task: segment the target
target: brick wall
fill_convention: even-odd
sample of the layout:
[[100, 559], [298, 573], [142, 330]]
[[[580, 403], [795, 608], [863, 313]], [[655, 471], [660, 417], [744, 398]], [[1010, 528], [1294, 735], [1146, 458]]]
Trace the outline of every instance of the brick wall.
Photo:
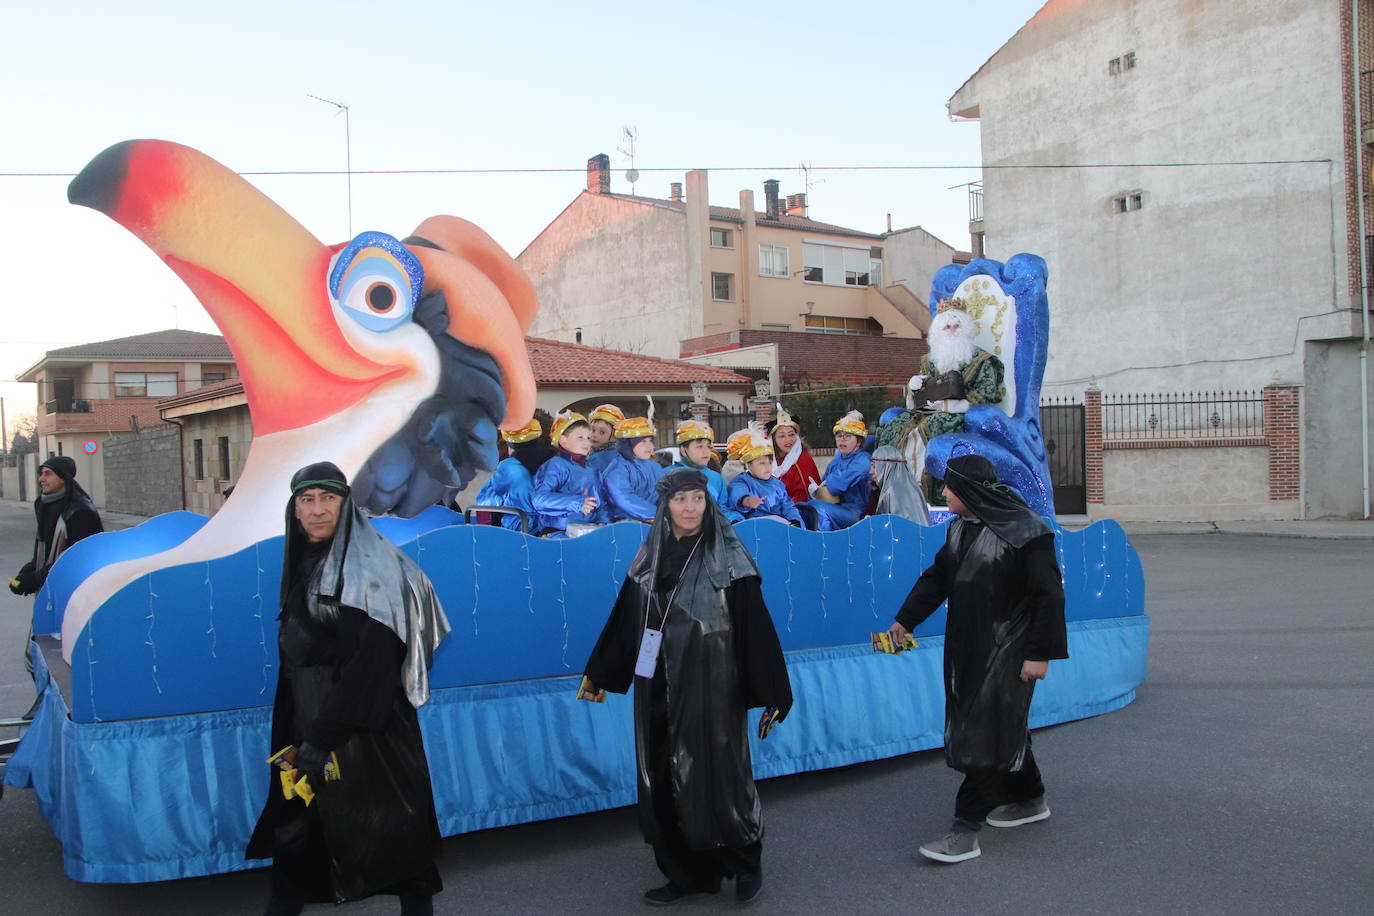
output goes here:
[[788, 390], [840, 379], [855, 385], [902, 385], [918, 370], [920, 358], [929, 350], [926, 342], [920, 339], [755, 330], [740, 330], [684, 340], [680, 344], [682, 357], [771, 343], [778, 346], [783, 387]]
[[182, 509], [182, 493], [179, 428], [173, 426], [160, 426], [139, 435], [107, 440], [102, 446], [105, 482], [105, 510], [144, 516], [152, 516]]
[[[1358, 182], [1357, 177], [1357, 146], [1363, 127], [1374, 121], [1374, 80], [1366, 80], [1361, 87], [1361, 123], [1357, 125], [1351, 115], [1354, 110], [1355, 85], [1353, 75], [1356, 71], [1351, 54], [1351, 34], [1352, 26], [1349, 4], [1343, 2], [1340, 6], [1340, 53], [1343, 74], [1342, 97], [1342, 116], [1344, 123], [1345, 204], [1348, 254], [1348, 285], [1353, 306], [1358, 308], [1363, 293], [1359, 274], [1360, 258], [1359, 218], [1357, 207]], [[1374, 66], [1374, 0], [1360, 0], [1359, 69], [1367, 70]], [[1366, 179], [1364, 207], [1367, 231], [1374, 232], [1374, 212], [1369, 205], [1374, 191]], [[1365, 146], [1365, 167], [1371, 166], [1371, 148]]]
[[1299, 389], [1288, 386], [1270, 386], [1263, 389], [1264, 407], [1264, 433], [1269, 446], [1268, 465], [1268, 500], [1296, 500], [1301, 496], [1301, 429]]
[[1084, 427], [1086, 494], [1086, 501], [1090, 504], [1103, 505], [1104, 499], [1102, 397], [1101, 390], [1093, 387], [1084, 392]]

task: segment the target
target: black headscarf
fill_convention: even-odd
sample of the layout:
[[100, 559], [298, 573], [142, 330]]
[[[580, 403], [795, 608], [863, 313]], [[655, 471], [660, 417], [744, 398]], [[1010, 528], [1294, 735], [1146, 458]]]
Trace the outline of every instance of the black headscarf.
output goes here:
[[353, 499], [344, 473], [332, 462], [321, 462], [300, 469], [292, 476], [291, 495], [286, 508], [286, 535], [281, 597], [285, 604], [295, 571], [311, 542], [295, 515], [295, 497], [304, 490], [320, 488], [343, 496], [336, 530], [306, 589], [306, 606], [311, 615], [324, 620], [341, 605], [358, 609], [393, 631], [407, 647], [401, 674], [402, 684], [413, 706], [420, 707], [429, 697], [427, 673], [435, 648], [451, 629], [429, 579], [418, 566], [370, 525]]
[[1031, 509], [1018, 493], [1005, 484], [999, 482], [995, 467], [987, 458], [977, 455], [964, 455], [949, 459], [944, 480], [947, 489], [953, 492], [983, 524], [987, 525], [998, 537], [1017, 549], [1034, 538], [1051, 532], [1048, 523]]
[[711, 497], [706, 476], [699, 471], [681, 467], [672, 467], [655, 483], [658, 494], [657, 510], [647, 538], [632, 562], [628, 575], [648, 592], [655, 591], [661, 571], [666, 571], [672, 560], [669, 556], [679, 541], [673, 536], [669, 504], [674, 495], [683, 491], [700, 490], [706, 494], [707, 509], [703, 518], [698, 556], [713, 588], [724, 589], [737, 579], [759, 575], [756, 566], [728, 520]]

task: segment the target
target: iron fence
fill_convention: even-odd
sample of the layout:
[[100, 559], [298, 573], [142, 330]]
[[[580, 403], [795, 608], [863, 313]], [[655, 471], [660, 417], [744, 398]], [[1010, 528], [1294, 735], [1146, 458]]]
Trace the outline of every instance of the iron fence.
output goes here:
[[1040, 403], [1040, 419], [1052, 484], [1056, 515], [1086, 514], [1086, 479], [1085, 408], [1080, 400], [1073, 398], [1043, 398]]
[[1103, 439], [1110, 440], [1188, 439], [1258, 437], [1263, 435], [1263, 398], [1259, 392], [1252, 390], [1230, 391], [1103, 395], [1102, 404]]

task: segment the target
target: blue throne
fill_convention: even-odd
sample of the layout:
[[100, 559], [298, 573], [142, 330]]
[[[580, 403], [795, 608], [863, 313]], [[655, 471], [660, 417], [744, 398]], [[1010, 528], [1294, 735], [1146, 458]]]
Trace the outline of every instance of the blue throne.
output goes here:
[[1005, 262], [979, 258], [966, 265], [946, 265], [933, 278], [929, 303], [933, 314], [940, 299], [962, 298], [975, 322], [977, 345], [999, 357], [1005, 365], [1006, 396], [999, 405], [984, 404], [971, 407], [965, 416], [965, 431], [934, 437], [926, 447], [925, 471], [943, 479], [949, 458], [978, 453], [994, 463], [1000, 480], [1015, 489], [1037, 513], [1051, 520], [1055, 518], [1053, 493], [1039, 413], [1040, 390], [1047, 358], [1049, 326], [1046, 261], [1036, 255], [1022, 253]]

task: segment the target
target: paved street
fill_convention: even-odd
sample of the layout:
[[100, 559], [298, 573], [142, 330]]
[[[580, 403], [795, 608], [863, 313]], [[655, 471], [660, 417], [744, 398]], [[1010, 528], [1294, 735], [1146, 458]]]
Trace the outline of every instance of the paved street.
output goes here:
[[[983, 858], [953, 867], [919, 861], [914, 848], [947, 827], [958, 777], [943, 767], [940, 751], [760, 783], [769, 830], [765, 854], [767, 890], [754, 912], [785, 913], [1324, 913], [1367, 913], [1374, 894], [1374, 796], [1368, 782], [1374, 726], [1374, 541], [1316, 540], [1218, 534], [1145, 534], [1133, 538], [1145, 564], [1152, 624], [1150, 675], [1136, 702], [1120, 712], [1037, 732], [1036, 755], [1046, 776], [1054, 816], [1047, 822], [1012, 830], [983, 829]], [[599, 914], [642, 911], [637, 894], [660, 881], [629, 809], [446, 839], [442, 869], [449, 889], [438, 900], [438, 912]], [[253, 914], [267, 896], [265, 871], [155, 885], [101, 886], [75, 884], [63, 876], [58, 847], [27, 790], [8, 789], [0, 803], [0, 878], [6, 912], [65, 914]], [[21, 712], [32, 696], [20, 658], [27, 602], [0, 595], [0, 716]], [[0, 503], [0, 569], [7, 573], [21, 564], [32, 532], [32, 515]], [[394, 913], [395, 900], [378, 898], [339, 911], [350, 914]], [[679, 911], [730, 910], [734, 903], [726, 896], [683, 903]]]

